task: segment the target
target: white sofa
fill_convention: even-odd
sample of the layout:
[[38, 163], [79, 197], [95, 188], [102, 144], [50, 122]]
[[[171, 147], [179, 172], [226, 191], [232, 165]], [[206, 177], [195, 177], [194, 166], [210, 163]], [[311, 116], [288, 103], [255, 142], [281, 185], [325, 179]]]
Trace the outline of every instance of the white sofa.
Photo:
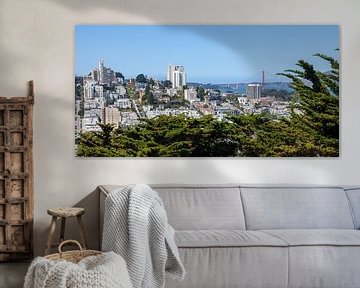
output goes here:
[[[339, 288], [344, 287], [351, 288], [360, 287], [360, 202], [360, 188], [296, 186], [273, 185], [269, 186], [236, 184], [234, 185], [151, 185], [159, 194], [163, 201], [169, 222], [176, 230], [176, 240], [187, 274], [184, 281], [178, 282], [169, 279], [166, 283], [166, 288], [225, 288], [229, 287], [286, 288]], [[107, 195], [120, 186], [100, 186], [100, 218], [103, 214], [103, 202]]]

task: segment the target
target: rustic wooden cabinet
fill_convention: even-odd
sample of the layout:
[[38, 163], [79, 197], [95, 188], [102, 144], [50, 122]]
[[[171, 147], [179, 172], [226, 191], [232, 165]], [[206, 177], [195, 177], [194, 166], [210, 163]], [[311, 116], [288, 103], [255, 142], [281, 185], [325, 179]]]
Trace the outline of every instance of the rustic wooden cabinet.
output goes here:
[[32, 257], [33, 253], [32, 237], [33, 223], [33, 161], [32, 154], [33, 134], [32, 117], [33, 113], [34, 95], [33, 83], [31, 80], [29, 97], [0, 97], [0, 262], [23, 259]]

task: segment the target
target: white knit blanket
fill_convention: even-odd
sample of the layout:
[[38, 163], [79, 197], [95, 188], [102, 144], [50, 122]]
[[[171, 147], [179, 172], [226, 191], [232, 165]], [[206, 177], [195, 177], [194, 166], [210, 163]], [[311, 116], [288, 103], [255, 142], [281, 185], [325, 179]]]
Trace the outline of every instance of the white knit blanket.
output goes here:
[[111, 252], [96, 256], [90, 256], [83, 259], [77, 264], [62, 260], [58, 261], [54, 261], [43, 257], [39, 257], [35, 258], [28, 269], [25, 279], [24, 288], [86, 288], [90, 287], [107, 288], [132, 288], [132, 287], [124, 259], [119, 255]]
[[113, 192], [109, 194], [105, 201], [105, 207], [104, 224], [102, 246], [102, 251], [113, 251], [121, 255], [126, 261], [131, 281], [134, 288], [161, 288], [165, 286], [165, 271], [170, 274], [173, 278], [181, 280], [185, 277], [185, 272], [179, 256], [178, 249], [174, 240], [174, 229], [168, 224], [166, 213], [164, 209], [162, 201], [156, 192], [148, 186], [144, 184], [131, 185]]

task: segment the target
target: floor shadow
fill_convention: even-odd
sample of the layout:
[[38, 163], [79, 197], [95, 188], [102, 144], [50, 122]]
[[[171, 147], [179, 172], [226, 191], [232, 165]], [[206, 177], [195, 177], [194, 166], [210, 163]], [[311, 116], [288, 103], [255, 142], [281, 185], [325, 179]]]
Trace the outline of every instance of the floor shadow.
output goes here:
[[30, 261], [21, 261], [23, 262], [5, 263], [0, 263], [0, 287], [13, 288], [19, 288], [23, 287], [23, 284], [26, 273], [29, 265], [30, 265]]

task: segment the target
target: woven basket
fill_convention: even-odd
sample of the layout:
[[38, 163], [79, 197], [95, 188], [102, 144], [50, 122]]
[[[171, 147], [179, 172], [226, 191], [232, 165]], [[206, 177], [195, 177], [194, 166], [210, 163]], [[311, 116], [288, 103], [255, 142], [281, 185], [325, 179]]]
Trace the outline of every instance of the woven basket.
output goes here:
[[[44, 257], [50, 260], [65, 260], [70, 262], [77, 263], [86, 257], [90, 256], [94, 256], [102, 254], [100, 251], [83, 249], [81, 245], [78, 241], [74, 240], [66, 240], [61, 243], [58, 248], [59, 253], [55, 253], [46, 256]], [[79, 250], [67, 251], [63, 252], [62, 249], [63, 245], [67, 244], [69, 243], [76, 244], [79, 248]]]

